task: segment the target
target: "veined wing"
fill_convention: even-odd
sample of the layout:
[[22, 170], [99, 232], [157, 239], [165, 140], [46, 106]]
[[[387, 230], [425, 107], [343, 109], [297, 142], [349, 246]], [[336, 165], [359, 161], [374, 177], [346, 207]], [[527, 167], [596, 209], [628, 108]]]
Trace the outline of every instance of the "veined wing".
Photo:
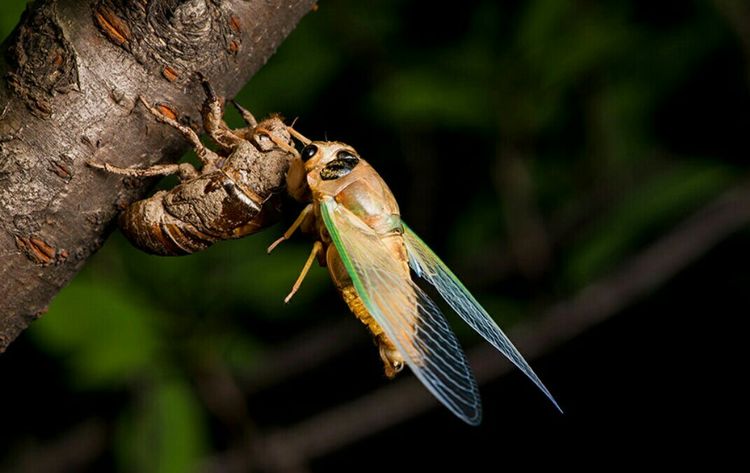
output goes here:
[[455, 312], [468, 324], [520, 369], [550, 400], [561, 413], [562, 410], [554, 398], [520, 353], [496, 323], [459, 280], [450, 270], [420, 238], [409, 228], [404, 223], [404, 238], [409, 256], [409, 262], [412, 269], [416, 274], [433, 285]]
[[455, 414], [469, 424], [476, 425], [481, 421], [481, 405], [477, 385], [462, 349], [439, 309], [404, 271], [402, 265], [383, 243], [377, 234], [349, 210], [329, 198], [321, 201], [321, 213], [327, 229], [353, 282], [355, 289], [368, 311], [401, 353], [408, 366], [431, 393]]

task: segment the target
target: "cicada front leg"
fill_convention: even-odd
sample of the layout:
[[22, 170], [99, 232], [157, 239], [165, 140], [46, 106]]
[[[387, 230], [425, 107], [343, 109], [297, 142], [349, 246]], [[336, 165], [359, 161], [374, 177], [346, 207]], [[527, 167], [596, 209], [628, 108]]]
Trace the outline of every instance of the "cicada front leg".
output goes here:
[[158, 121], [166, 124], [178, 130], [192, 145], [198, 157], [201, 161], [203, 165], [203, 172], [207, 172], [216, 168], [219, 161], [221, 159], [219, 155], [205, 146], [200, 140], [199, 136], [192, 128], [188, 127], [165, 115], [156, 108], [151, 106], [141, 95], [139, 99], [147, 109]]
[[[264, 127], [264, 122], [259, 123], [251, 112], [240, 105], [240, 104], [233, 100], [232, 103], [248, 126], [245, 130], [245, 139], [254, 141], [262, 148], [266, 145], [260, 141], [266, 139], [275, 146], [289, 153], [294, 155], [298, 154], [296, 149], [290, 144], [279, 139], [276, 133]], [[285, 128], [292, 136], [297, 137], [299, 134], [290, 125]]]
[[323, 245], [321, 241], [315, 241], [312, 249], [302, 269], [289, 294], [285, 297], [284, 302], [288, 303], [301, 286], [302, 283], [309, 271], [314, 261], [323, 250]]
[[287, 240], [304, 224], [308, 223], [309, 219], [314, 218], [313, 211], [313, 205], [308, 203], [292, 224], [283, 235], [271, 244], [267, 249], [267, 253], [271, 253], [278, 245]]
[[181, 181], [187, 181], [193, 179], [215, 167], [216, 163], [220, 158], [211, 150], [205, 147], [194, 130], [166, 116], [156, 108], [149, 105], [143, 97], [139, 97], [140, 100], [149, 111], [158, 121], [169, 125], [181, 132], [184, 137], [190, 142], [204, 165], [200, 173], [189, 163], [159, 164], [144, 168], [126, 168], [113, 165], [109, 163], [103, 163], [93, 160], [86, 161], [89, 166], [115, 174], [142, 178], [144, 177], [165, 176], [177, 174]]
[[216, 94], [209, 82], [201, 74], [201, 81], [207, 97], [202, 110], [203, 123], [205, 131], [212, 140], [224, 150], [230, 152], [234, 150], [244, 139], [229, 128], [223, 120], [224, 111], [222, 101]]
[[[292, 224], [283, 235], [268, 247], [267, 252], [271, 253], [278, 245], [287, 240], [301, 227], [311, 224], [314, 217], [312, 204], [308, 204], [302, 211]], [[288, 303], [301, 286], [302, 283], [309, 271], [314, 261], [322, 252], [324, 248], [321, 241], [315, 241], [311, 252], [306, 261], [300, 274], [294, 284], [292, 289], [289, 294], [285, 297], [284, 302]]]
[[141, 178], [145, 177], [164, 176], [177, 174], [181, 181], [186, 181], [198, 177], [200, 173], [189, 163], [161, 164], [151, 166], [147, 168], [125, 168], [112, 165], [112, 164], [90, 160], [86, 163], [92, 167], [104, 170], [110, 173]]
[[[158, 121], [169, 125], [176, 129], [192, 144], [197, 156], [201, 159], [203, 167], [200, 173], [189, 163], [167, 164], [161, 164], [142, 169], [117, 167], [108, 163], [101, 163], [94, 161], [87, 162], [90, 166], [116, 174], [138, 177], [164, 176], [177, 174], [182, 181], [190, 180], [213, 170], [217, 167], [220, 157], [201, 142], [197, 133], [192, 129], [165, 115], [156, 108], [151, 106], [143, 97], [139, 97], [140, 101]], [[228, 129], [222, 120], [222, 112], [221, 101], [207, 81], [202, 79], [207, 98], [203, 112], [204, 127], [209, 135], [219, 146], [228, 151], [233, 150], [243, 140]]]
[[252, 128], [256, 127], [258, 123], [257, 120], [251, 112], [243, 107], [239, 103], [234, 100], [230, 101], [233, 105], [241, 115], [243, 119], [248, 126], [248, 127]]

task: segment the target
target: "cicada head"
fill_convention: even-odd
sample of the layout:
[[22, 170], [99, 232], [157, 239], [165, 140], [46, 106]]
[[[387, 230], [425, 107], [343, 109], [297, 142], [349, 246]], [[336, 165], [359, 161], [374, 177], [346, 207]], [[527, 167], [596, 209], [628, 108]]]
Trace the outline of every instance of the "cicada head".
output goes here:
[[338, 142], [314, 141], [306, 145], [300, 154], [299, 159], [294, 162], [290, 170], [288, 183], [290, 191], [293, 196], [295, 191], [300, 192], [303, 186], [316, 192], [328, 195], [334, 195], [341, 186], [346, 184], [347, 178], [362, 161], [357, 152], [349, 145]]
[[333, 182], [350, 174], [359, 163], [361, 159], [353, 148], [346, 144], [338, 142], [312, 141], [305, 146], [299, 155], [291, 164], [287, 177], [288, 192], [297, 200], [310, 201], [310, 189], [324, 191], [326, 187], [338, 186]]

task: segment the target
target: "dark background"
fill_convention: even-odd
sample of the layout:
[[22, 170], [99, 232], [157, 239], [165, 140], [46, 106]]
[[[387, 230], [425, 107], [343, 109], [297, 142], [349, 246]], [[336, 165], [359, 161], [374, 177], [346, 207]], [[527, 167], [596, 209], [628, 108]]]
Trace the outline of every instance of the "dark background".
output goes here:
[[[748, 188], [750, 9], [744, 1], [467, 1], [444, 6], [424, 1], [350, 2], [331, 0], [306, 17], [267, 65], [236, 98], [258, 115], [281, 111], [305, 136], [350, 142], [381, 173], [400, 201], [403, 218], [441, 255], [524, 350], [539, 354], [530, 362], [567, 413], [561, 416], [522, 375], [514, 371], [481, 385], [486, 418], [478, 429], [466, 426], [440, 406], [422, 413], [399, 394], [385, 402], [384, 389], [408, 384], [409, 372], [388, 383], [367, 334], [338, 298], [324, 268], [315, 268], [290, 304], [282, 304], [312, 244], [300, 236], [266, 257], [264, 248], [284, 230], [282, 224], [244, 240], [221, 243], [199, 255], [164, 259], [138, 253], [117, 232], [36, 323], [0, 357], [0, 405], [13, 407], [0, 415], [0, 471], [406, 471], [408, 467], [492, 471], [536, 467], [697, 466], [704, 461], [714, 469], [741, 456], [746, 393], [742, 385], [746, 341], [740, 323], [750, 308], [750, 228], [710, 218], [714, 203]], [[661, 256], [683, 245], [695, 245], [695, 253], [673, 266], [628, 272], [658, 242]], [[23, 1], [6, 1], [0, 6], [2, 37], [9, 33], [23, 10]], [[544, 338], [534, 329], [567, 304], [574, 304], [553, 336]], [[368, 395], [376, 398], [350, 418], [318, 417], [345, 409]], [[464, 325], [451, 320], [468, 353], [482, 344]], [[384, 418], [402, 408], [403, 420], [381, 429], [364, 410]], [[595, 296], [603, 285], [622, 296], [614, 308]], [[599, 315], [587, 324], [576, 323], [584, 306]], [[716, 238], [701, 244], [697, 235], [707, 228]], [[314, 449], [332, 436], [335, 440], [324, 453]]]

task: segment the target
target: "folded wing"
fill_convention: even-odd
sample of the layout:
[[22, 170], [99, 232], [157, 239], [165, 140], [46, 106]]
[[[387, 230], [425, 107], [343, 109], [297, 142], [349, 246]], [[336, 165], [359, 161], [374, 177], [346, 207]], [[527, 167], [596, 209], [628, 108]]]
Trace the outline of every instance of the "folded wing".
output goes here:
[[543, 392], [560, 412], [562, 411], [555, 399], [516, 348], [496, 323], [450, 270], [413, 231], [404, 224], [404, 239], [406, 244], [412, 270], [419, 276], [434, 286], [440, 294], [459, 316], [530, 378], [533, 383]]
[[328, 232], [353, 282], [355, 289], [369, 312], [402, 354], [407, 364], [430, 392], [456, 415], [468, 423], [476, 426], [481, 420], [481, 405], [477, 385], [462, 349], [439, 309], [421, 289], [405, 274], [401, 264], [382, 242], [379, 236], [351, 212], [331, 199], [321, 201], [321, 213]]

